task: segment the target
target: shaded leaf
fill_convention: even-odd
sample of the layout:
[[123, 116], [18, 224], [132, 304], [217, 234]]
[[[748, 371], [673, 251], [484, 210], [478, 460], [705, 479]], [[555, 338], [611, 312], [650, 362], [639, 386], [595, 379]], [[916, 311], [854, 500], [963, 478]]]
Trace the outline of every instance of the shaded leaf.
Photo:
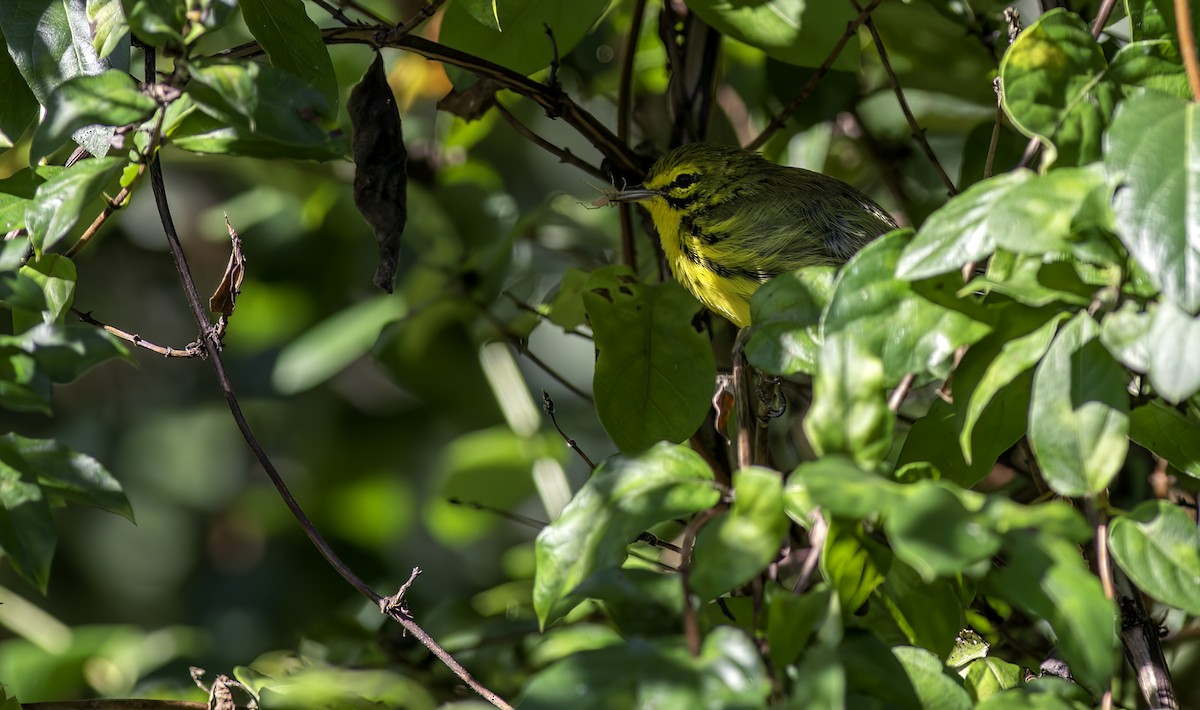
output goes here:
[[338, 86], [332, 63], [318, 27], [309, 17], [301, 0], [239, 0], [238, 5], [248, 28], [267, 54], [274, 66], [308, 81], [324, 95], [328, 103], [335, 111], [338, 104]]
[[[32, 121], [38, 116], [38, 102], [6, 48], [4, 43], [3, 24], [0, 21], [0, 95], [6, 98], [0, 104], [0, 148], [7, 148], [13, 145]], [[0, 231], [6, 231], [10, 228], [4, 227], [3, 205], [0, 201]]]
[[90, 456], [73, 451], [57, 441], [27, 438], [11, 433], [0, 437], [0, 463], [32, 475], [43, 490], [70, 502], [96, 508], [120, 515], [133, 522], [133, 511], [119, 483], [106, 468]]
[[119, 171], [123, 161], [116, 158], [100, 158], [79, 162], [70, 168], [63, 170], [37, 188], [34, 199], [26, 207], [25, 222], [35, 249], [41, 251], [50, 249], [68, 234], [82, 215], [85, 205], [100, 194], [108, 183]]
[[0, 336], [0, 351], [10, 349], [22, 351], [32, 356], [39, 366], [53, 382], [64, 383], [72, 381], [89, 368], [104, 361], [117, 357], [129, 358], [129, 353], [122, 343], [112, 335], [91, 326], [66, 326], [48, 323], [42, 323], [17, 336]]
[[883, 367], [881, 361], [862, 346], [854, 336], [838, 334], [827, 336], [821, 348], [818, 361], [819, 369], [813, 381], [813, 404], [803, 424], [805, 432], [818, 455], [843, 454], [852, 458], [858, 465], [869, 468], [881, 461], [890, 448], [895, 420], [888, 409], [884, 393]]
[[1157, 400], [1134, 409], [1130, 414], [1130, 439], [1165, 459], [1178, 469], [1196, 478], [1200, 478], [1200, 424]]
[[783, 487], [780, 473], [769, 469], [753, 467], [740, 470], [734, 476], [734, 499], [729, 511], [702, 528], [696, 539], [690, 578], [691, 592], [706, 601], [725, 593], [759, 575], [777, 555], [789, 525], [783, 506]]
[[139, 91], [137, 83], [126, 72], [110, 69], [99, 74], [73, 77], [55, 89], [47, 101], [45, 117], [35, 132], [30, 150], [30, 160], [35, 162], [59, 147], [76, 131], [86, 126], [97, 124], [109, 127], [117, 127], [140, 122], [149, 117], [159, 105], [155, 100]]
[[406, 187], [407, 183], [407, 153], [403, 139], [401, 121], [381, 57], [378, 53], [361, 81], [351, 92], [348, 107], [353, 127], [352, 147], [355, 164], [354, 197], [355, 205], [371, 227], [379, 249], [379, 261], [373, 282], [389, 293], [393, 291], [396, 279], [401, 238], [407, 221]]

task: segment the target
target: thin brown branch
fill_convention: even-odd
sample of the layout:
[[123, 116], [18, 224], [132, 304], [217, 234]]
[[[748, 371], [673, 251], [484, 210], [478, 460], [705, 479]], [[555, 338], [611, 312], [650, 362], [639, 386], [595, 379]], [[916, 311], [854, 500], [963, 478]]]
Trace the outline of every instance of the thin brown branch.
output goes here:
[[560, 162], [575, 166], [587, 173], [602, 180], [607, 180], [607, 176], [598, 168], [589, 164], [573, 154], [570, 150], [556, 146], [548, 141], [520, 122], [503, 104], [496, 102], [494, 107], [506, 122], [525, 138], [558, 158]]
[[[52, 701], [23, 703], [19, 706], [24, 710], [206, 710], [209, 706], [207, 702], [175, 700], [161, 700], [134, 698], [108, 698], [101, 699], [66, 701]], [[238, 706], [239, 710], [246, 706]]]
[[[996, 96], [996, 111], [994, 123], [982, 177], [986, 179], [992, 176], [993, 172], [995, 155], [1002, 126], [1003, 118], [1003, 109], [1001, 99], [1001, 85], [999, 77], [994, 80], [993, 85]], [[964, 279], [968, 278], [964, 273]]]
[[[904, 115], [912, 131], [912, 136], [935, 169], [950, 195], [957, 194], [958, 190], [953, 181], [948, 175], [925, 137], [925, 129], [919, 125], [904, 95], [902, 88], [889, 60], [885, 46], [874, 22], [868, 15], [865, 21], [866, 27], [872, 36], [876, 49]], [[849, 0], [850, 4], [862, 15], [866, 13], [856, 0]]]
[[722, 511], [718, 506], [699, 513], [685, 528], [681, 547], [679, 571], [684, 599], [683, 616], [684, 630], [690, 654], [694, 657], [699, 657], [701, 644], [701, 634], [696, 610], [692, 604], [690, 584], [690, 573], [695, 542], [700, 530]]
[[853, 21], [848, 24], [846, 29], [816, 72], [812, 75], [796, 97], [789, 102], [781, 112], [777, 114], [757, 137], [744, 147], [748, 150], [756, 150], [762, 147], [773, 134], [785, 125], [787, 120], [815, 90], [821, 79], [830, 69], [850, 39], [854, 36], [858, 29], [869, 17], [871, 13], [883, 0], [871, 0]]
[[361, 24], [354, 20], [344, 14], [341, 9], [333, 6], [324, 0], [309, 0], [325, 11], [334, 19], [347, 26], [355, 26]]
[[394, 31], [396, 35], [405, 35], [411, 33], [427, 20], [431, 18], [447, 0], [430, 0], [430, 2], [412, 17], [400, 24]]
[[807, 588], [818, 565], [821, 553], [828, 534], [828, 526], [819, 508], [817, 508], [808, 516], [811, 524], [808, 534], [810, 545], [808, 555], [803, 562], [800, 574], [794, 586], [795, 593], [802, 594]]
[[563, 439], [567, 446], [577, 454], [588, 466], [592, 470], [596, 469], [596, 464], [587, 456], [573, 439], [565, 433], [558, 423], [555, 414], [555, 406], [553, 400], [547, 392], [543, 390], [542, 394], [543, 402], [543, 410], [550, 418], [555, 428]]
[[545, 373], [576, 395], [588, 402], [593, 402], [592, 396], [582, 390], [552, 368], [535, 354], [529, 350], [525, 340], [512, 331], [508, 326], [487, 308], [481, 304], [476, 304], [480, 311], [497, 329], [504, 337], [517, 351]]
[[175, 348], [168, 346], [161, 346], [144, 339], [139, 335], [128, 332], [102, 322], [92, 317], [91, 312], [84, 312], [72, 307], [71, 311], [83, 322], [102, 329], [118, 338], [128, 342], [135, 346], [149, 350], [165, 357], [184, 358], [190, 359], [204, 356], [205, 352], [199, 341], [193, 342], [182, 348]]
[[392, 23], [368, 8], [362, 5], [355, 0], [338, 0], [338, 4], [342, 7], [348, 7], [358, 12], [377, 24], [390, 26]]
[[[330, 565], [353, 587], [412, 635], [475, 692], [497, 707], [511, 710], [511, 706], [499, 696], [482, 685], [417, 623], [402, 605], [388, 605], [389, 600], [375, 592], [343, 562], [317, 530], [296, 500], [249, 426], [235, 394], [220, 354], [220, 343], [204, 309], [170, 211], [159, 155], [155, 154], [149, 162], [150, 179], [162, 227], [179, 276], [185, 296], [200, 333], [200, 342], [214, 368], [217, 381], [237, 426], [254, 455], [305, 534]], [[149, 48], [146, 52], [146, 76], [155, 76], [156, 52]]]
[[1179, 41], [1180, 50], [1189, 84], [1193, 95], [1193, 101], [1200, 101], [1200, 62], [1197, 57], [1197, 50], [1191, 20], [1189, 4], [1187, 0], [1174, 0], [1174, 13], [1176, 18], [1177, 34]]
[[1093, 21], [1090, 31], [1094, 39], [1099, 37], [1107, 23], [1112, 11], [1116, 4], [1117, 0], [1104, 0]]
[[624, 45], [618, 90], [617, 105], [617, 139], [627, 145], [629, 141], [629, 131], [632, 115], [632, 79], [637, 47], [646, 7], [646, 0], [636, 0], [634, 7], [630, 30]]
[[[507, 298], [519, 309], [530, 313], [543, 320], [550, 321], [550, 317], [536, 308], [517, 297], [509, 291], [504, 291], [503, 295]], [[563, 332], [591, 341], [593, 338], [588, 334], [576, 328], [567, 329], [564, 327]]]
[[446, 501], [452, 505], [488, 513], [519, 524], [539, 530], [547, 526], [547, 522], [501, 509], [474, 501], [466, 501], [456, 498], [450, 498]]
[[910, 390], [915, 380], [915, 373], [908, 373], [902, 379], [889, 398], [888, 403], [888, 408], [893, 414], [897, 412]]
[[[640, 177], [644, 172], [640, 159], [625, 145], [598, 119], [565, 94], [497, 64], [410, 34], [398, 36], [388, 27], [364, 27], [360, 28], [337, 28], [321, 30], [325, 44], [364, 44], [378, 49], [386, 47], [404, 50], [430, 59], [466, 69], [481, 77], [492, 79], [511, 91], [531, 99], [545, 110], [548, 116], [561, 119], [570, 125], [612, 162], [615, 169], [623, 174]], [[215, 57], [227, 59], [253, 57], [264, 52], [256, 41], [220, 52]]]

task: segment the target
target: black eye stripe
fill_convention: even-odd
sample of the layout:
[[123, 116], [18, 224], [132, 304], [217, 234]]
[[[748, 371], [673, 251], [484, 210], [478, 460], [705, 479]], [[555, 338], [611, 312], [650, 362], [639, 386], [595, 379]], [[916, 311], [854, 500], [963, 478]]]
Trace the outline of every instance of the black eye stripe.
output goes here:
[[671, 187], [684, 187], [689, 186], [699, 181], [701, 175], [694, 173], [684, 173], [677, 176], [672, 183]]

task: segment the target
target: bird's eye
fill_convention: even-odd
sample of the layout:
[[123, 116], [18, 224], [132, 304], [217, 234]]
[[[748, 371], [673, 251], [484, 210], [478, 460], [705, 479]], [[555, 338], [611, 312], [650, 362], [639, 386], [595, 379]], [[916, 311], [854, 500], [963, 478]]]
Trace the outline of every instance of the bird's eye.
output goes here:
[[676, 177], [671, 187], [683, 188], [694, 184], [700, 180], [700, 175], [696, 173], [683, 173]]

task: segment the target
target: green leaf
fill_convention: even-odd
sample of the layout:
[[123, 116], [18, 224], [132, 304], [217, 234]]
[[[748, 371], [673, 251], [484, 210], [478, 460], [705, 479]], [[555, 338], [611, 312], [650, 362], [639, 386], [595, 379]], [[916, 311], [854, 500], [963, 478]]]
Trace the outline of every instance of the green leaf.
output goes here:
[[1181, 609], [1192, 615], [1200, 615], [1200, 533], [1191, 517], [1177, 505], [1167, 500], [1150, 500], [1142, 503], [1126, 516], [1115, 517], [1110, 524], [1109, 548], [1114, 559], [1142, 591], [1167, 605]]
[[1200, 424], [1159, 401], [1153, 401], [1137, 408], [1130, 413], [1130, 439], [1166, 460], [1181, 471], [1196, 478], [1200, 478]]
[[679, 579], [673, 575], [665, 575], [651, 570], [613, 567], [593, 572], [575, 591], [579, 597], [601, 600], [608, 615], [626, 637], [638, 635], [645, 636], [670, 635], [678, 632], [682, 625], [683, 598]]
[[1180, 402], [1187, 399], [1200, 390], [1200, 360], [1195, 356], [1200, 350], [1200, 317], [1190, 316], [1169, 300], [1164, 300], [1154, 311], [1147, 339], [1154, 346], [1148, 348], [1148, 372], [1150, 383], [1163, 398], [1171, 402]]
[[733, 589], [760, 574], [777, 555], [790, 524], [784, 512], [782, 474], [770, 469], [753, 467], [740, 470], [733, 476], [734, 500], [728, 512], [702, 528], [695, 542], [690, 582], [692, 593], [707, 601]]
[[835, 516], [850, 519], [861, 519], [875, 514], [886, 515], [896, 506], [903, 503], [907, 495], [907, 488], [877, 474], [864, 471], [848, 458], [832, 455], [802, 464], [789, 476], [784, 496], [786, 510], [795, 518], [803, 520], [812, 506], [818, 506]]
[[[900, 230], [884, 236], [862, 249], [844, 268], [825, 316], [823, 325], [826, 339], [837, 333], [851, 333], [870, 352], [883, 359], [884, 385], [895, 386], [907, 373], [945, 377], [952, 358], [957, 347], [977, 342], [991, 329], [981, 320], [987, 316], [967, 300], [951, 300], [951, 295], [961, 286], [961, 276], [948, 274], [915, 284], [895, 278], [897, 263], [911, 233]], [[939, 293], [956, 305], [953, 309], [932, 300], [925, 294]]]
[[17, 469], [0, 459], [0, 547], [16, 571], [29, 583], [45, 594], [48, 586], [50, 567], [57, 538], [48, 500], [30, 472]]
[[1003, 108], [1015, 127], [1025, 135], [1041, 139], [1046, 146], [1046, 162], [1070, 166], [1096, 161], [1101, 155], [1101, 139], [1120, 90], [1106, 78], [1107, 64], [1099, 45], [1091, 35], [1085, 22], [1077, 15], [1058, 8], [1045, 13], [1020, 33], [1005, 53], [1000, 66]]
[[537, 539], [537, 567], [533, 597], [534, 608], [543, 627], [570, 609], [569, 596], [594, 571], [619, 566], [626, 556], [626, 548], [638, 534], [657, 523], [711, 507], [719, 500], [719, 493], [712, 487], [712, 470], [697, 453], [683, 447], [662, 443], [636, 457], [619, 455], [604, 461], [576, 494], [558, 519], [542, 530]]
[[1143, 311], [1139, 305], [1132, 301], [1125, 301], [1118, 310], [1107, 313], [1101, 324], [1100, 340], [1112, 356], [1123, 365], [1136, 372], [1146, 373], [1149, 368], [1150, 354], [1149, 334], [1153, 318], [1152, 312]]
[[979, 701], [983, 701], [1002, 692], [1020, 686], [1024, 677], [1024, 672], [1020, 666], [992, 657], [974, 660], [960, 671], [969, 692]]
[[27, 205], [25, 220], [33, 245], [38, 252], [50, 249], [69, 233], [79, 219], [88, 203], [99, 195], [120, 169], [123, 161], [117, 158], [99, 158], [80, 162], [69, 169], [63, 170], [37, 188], [33, 201]]
[[560, 286], [549, 304], [548, 313], [548, 320], [564, 330], [571, 330], [583, 324], [586, 316], [582, 296], [590, 273], [576, 268], [570, 268], [564, 272]]
[[[18, 330], [24, 331], [38, 322], [61, 323], [72, 305], [75, 290], [76, 272], [74, 264], [68, 257], [60, 255], [43, 254], [28, 262], [19, 273], [31, 280], [39, 286], [45, 300], [45, 313], [30, 314], [30, 322]], [[14, 313], [14, 324], [18, 314]]]
[[1191, 93], [1178, 49], [1174, 41], [1160, 39], [1132, 42], [1120, 48], [1112, 60], [1108, 75], [1114, 80], [1129, 87], [1143, 87], [1186, 100], [1191, 98]]
[[[765, 2], [747, 3], [734, 0], [693, 0], [687, 7], [708, 24], [724, 34], [762, 50], [769, 56], [787, 63], [809, 67], [820, 67], [856, 15], [851, 6], [822, 5], [796, 0], [769, 0]], [[858, 66], [857, 43], [852, 38], [832, 66], [833, 70], [855, 70]]]
[[[37, 117], [39, 105], [37, 99], [29, 88], [16, 65], [6, 49], [3, 32], [0, 31], [0, 95], [6, 98], [0, 104], [0, 148], [9, 148], [17, 141], [30, 123]], [[9, 231], [4, 225], [3, 203], [0, 201], [0, 231]], [[0, 30], [4, 24], [0, 21]]]
[[1112, 217], [1109, 205], [1109, 189], [1099, 162], [1082, 167], [1058, 169], [1022, 182], [1006, 194], [1003, 208], [993, 212], [988, 219], [988, 230], [996, 246], [1018, 254], [1028, 254], [1043, 257], [1048, 253], [1069, 253], [1080, 259], [1097, 263], [1112, 263], [1118, 258], [1112, 248], [1095, 227], [1111, 229]]
[[940, 656], [948, 655], [958, 633], [966, 624], [963, 607], [955, 582], [947, 580], [924, 581], [913, 568], [899, 560], [893, 560], [882, 585], [876, 589], [871, 601], [873, 606], [878, 603], [901, 630], [909, 643], [929, 650]]
[[90, 24], [93, 29], [93, 47], [102, 60], [121, 47], [127, 56], [129, 49], [129, 27], [126, 21], [121, 0], [86, 0], [86, 13]]
[[38, 368], [35, 360], [25, 353], [13, 353], [6, 356], [0, 356], [0, 405], [13, 411], [41, 413], [51, 415], [51, 384], [47, 376]]
[[787, 375], [799, 372], [814, 373], [821, 342], [820, 319], [832, 296], [836, 274], [835, 267], [813, 266], [778, 276], [757, 290], [751, 301], [751, 321], [755, 326], [746, 345], [746, 354], [749, 362], [757, 368], [774, 374]]
[[968, 350], [956, 370], [954, 384], [956, 413], [960, 424], [959, 442], [966, 462], [972, 462], [972, 443], [975, 427], [998, 393], [1007, 386], [1019, 386], [1018, 377], [1035, 366], [1049, 347], [1059, 324], [1068, 317], [1065, 313], [1055, 314], [1030, 331], [1029, 327], [1041, 321], [1047, 314], [1022, 310], [1014, 312], [1017, 317], [1001, 320], [1002, 327]]
[[896, 267], [896, 276], [909, 280], [917, 280], [957, 270], [967, 263], [980, 261], [997, 248], [989, 226], [991, 215], [1004, 212], [1000, 205], [1010, 203], [1006, 196], [1035, 175], [1027, 170], [1014, 170], [977, 183], [961, 194], [956, 196], [930, 216], [921, 227], [914, 238], [905, 246]]
[[[555, 44], [560, 57], [564, 57], [577, 46], [608, 7], [610, 0], [580, 0], [566, 4], [559, 0], [499, 0], [496, 4], [497, 28], [482, 24], [472, 15], [470, 7], [459, 2], [451, 3], [445, 11], [439, 35], [439, 43], [472, 54], [526, 75], [551, 65]], [[468, 74], [451, 77], [457, 86]], [[553, 43], [546, 33], [545, 25], [553, 32]]]
[[1125, 391], [1128, 374], [1108, 353], [1099, 342], [1097, 324], [1085, 313], [1079, 313], [1060, 330], [1035, 373], [1030, 411], [1029, 430], [1030, 441], [1047, 483], [1055, 492], [1065, 496], [1078, 496], [1102, 491], [1121, 468], [1128, 448], [1128, 397]]
[[73, 451], [57, 441], [26, 438], [12, 433], [0, 436], [0, 466], [7, 466], [33, 476], [44, 491], [69, 502], [96, 508], [122, 516], [133, 522], [133, 511], [117, 480], [100, 463], [90, 456]]
[[985, 581], [985, 590], [1011, 603], [1032, 618], [1046, 620], [1054, 632], [1059, 650], [1075, 678], [1092, 690], [1105, 688], [1115, 669], [1116, 652], [1115, 609], [1111, 601], [1105, 598], [1099, 579], [1090, 573], [1075, 544], [1057, 537], [1033, 532], [1016, 532], [1006, 535], [1004, 547], [1007, 564], [993, 567]]
[[617, 447], [626, 454], [641, 451], [659, 441], [684, 441], [700, 427], [710, 407], [716, 372], [713, 353], [708, 337], [691, 325], [699, 306], [692, 296], [676, 282], [653, 285], [640, 284], [622, 267], [610, 267], [593, 272], [583, 299], [593, 330], [597, 354], [593, 386], [599, 419]]
[[322, 39], [319, 28], [309, 17], [301, 0], [239, 0], [243, 18], [248, 28], [270, 58], [272, 65], [309, 82], [322, 93], [332, 110], [336, 112], [339, 98], [337, 81], [328, 51]]
[[[7, 232], [24, 226], [26, 209], [37, 188], [44, 180], [32, 170], [26, 169], [0, 181], [0, 231]], [[11, 245], [21, 244], [20, 258], [24, 258], [24, 251], [27, 246], [22, 240], [13, 240], [7, 243]]]
[[172, 0], [122, 0], [123, 9], [132, 33], [143, 43], [158, 48], [167, 48], [179, 52], [185, 43], [184, 34], [188, 21], [186, 12], [189, 6]]
[[[11, 58], [33, 94], [42, 105], [47, 105], [56, 88], [74, 76], [102, 73], [110, 64], [99, 57], [94, 48], [84, 0], [7, 0], [0, 3], [0, 22]], [[94, 155], [103, 156], [107, 153], [113, 132], [111, 128], [86, 128], [76, 133], [73, 138]]]
[[89, 326], [63, 326], [58, 324], [42, 323], [17, 336], [0, 336], [0, 352], [10, 348], [30, 354], [50, 379], [57, 384], [71, 382], [90, 367], [115, 357], [129, 358], [129, 353], [119, 340], [102, 330]]
[[149, 117], [158, 106], [157, 102], [139, 91], [137, 83], [126, 73], [113, 68], [99, 74], [73, 77], [57, 88], [50, 96], [46, 104], [46, 115], [34, 134], [30, 151], [30, 160], [35, 162], [59, 147], [75, 132], [83, 127], [96, 124], [113, 127], [139, 123]]
[[404, 316], [407, 309], [398, 298], [381, 295], [352, 305], [310, 328], [280, 351], [271, 376], [272, 385], [282, 394], [294, 394], [311, 388], [326, 381], [369, 352], [378, 340], [385, 325]]
[[952, 481], [964, 487], [971, 487], [986, 476], [999, 456], [1021, 438], [1027, 431], [1026, 420], [1028, 410], [1031, 374], [1023, 374], [1009, 386], [1003, 388], [992, 398], [973, 430], [971, 444], [972, 459], [968, 464], [960, 446], [951, 446], [946, 444], [959, 438], [960, 425], [954, 411], [955, 406], [939, 398], [935, 400], [926, 415], [917, 421], [908, 432], [896, 464], [897, 470], [909, 464], [926, 463], [933, 466], [945, 480]]
[[[16, 272], [0, 273], [0, 303], [13, 310], [40, 314], [42, 310], [47, 307], [44, 294], [38, 282], [24, 273]], [[14, 324], [14, 331], [21, 333], [25, 328], [15, 326], [28, 324]]]
[[951, 673], [937, 655], [925, 649], [908, 646], [899, 646], [891, 650], [902, 665], [920, 700], [921, 707], [942, 710], [970, 710], [974, 705], [970, 696], [963, 687], [959, 678]]
[[766, 588], [766, 638], [772, 664], [781, 668], [795, 662], [805, 650], [811, 637], [828, 614], [831, 591], [828, 586], [818, 585], [799, 596], [791, 590], [772, 585]]
[[990, 526], [982, 524], [983, 518], [978, 513], [984, 499], [940, 482], [921, 481], [916, 484], [903, 505], [896, 506], [886, 519], [884, 527], [895, 554], [928, 582], [940, 577], [962, 573], [980, 561], [987, 560], [1000, 549], [1001, 539]]
[[819, 368], [813, 382], [813, 404], [803, 423], [804, 430], [818, 456], [841, 453], [852, 458], [858, 465], [868, 468], [879, 463], [890, 449], [895, 422], [885, 400], [882, 362], [861, 345], [855, 336], [838, 334], [826, 337], [818, 358]]
[[1200, 120], [1195, 103], [1148, 91], [1123, 101], [1106, 136], [1105, 167], [1110, 180], [1120, 182], [1113, 203], [1119, 238], [1162, 294], [1192, 315], [1200, 311], [1200, 246], [1196, 242], [1195, 225], [1200, 223], [1200, 165], [1188, 157], [1200, 149]]
[[[213, 126], [210, 130], [228, 138], [233, 145], [252, 152], [258, 144], [274, 144], [303, 150], [309, 154], [334, 156], [344, 153], [344, 139], [336, 125], [336, 114], [323, 94], [306, 81], [273, 67], [253, 62], [234, 64], [203, 62], [193, 66], [188, 93], [202, 110], [224, 124], [224, 129]], [[173, 141], [187, 147], [175, 135], [176, 131], [192, 137], [203, 133], [204, 123], [178, 126], [171, 134]], [[276, 157], [265, 150], [263, 157]]]
[[864, 530], [861, 522], [835, 518], [830, 521], [819, 561], [822, 576], [836, 593], [841, 607], [849, 613], [856, 613], [868, 599], [874, 590], [884, 581], [892, 562], [892, 555], [885, 546], [871, 538]]

